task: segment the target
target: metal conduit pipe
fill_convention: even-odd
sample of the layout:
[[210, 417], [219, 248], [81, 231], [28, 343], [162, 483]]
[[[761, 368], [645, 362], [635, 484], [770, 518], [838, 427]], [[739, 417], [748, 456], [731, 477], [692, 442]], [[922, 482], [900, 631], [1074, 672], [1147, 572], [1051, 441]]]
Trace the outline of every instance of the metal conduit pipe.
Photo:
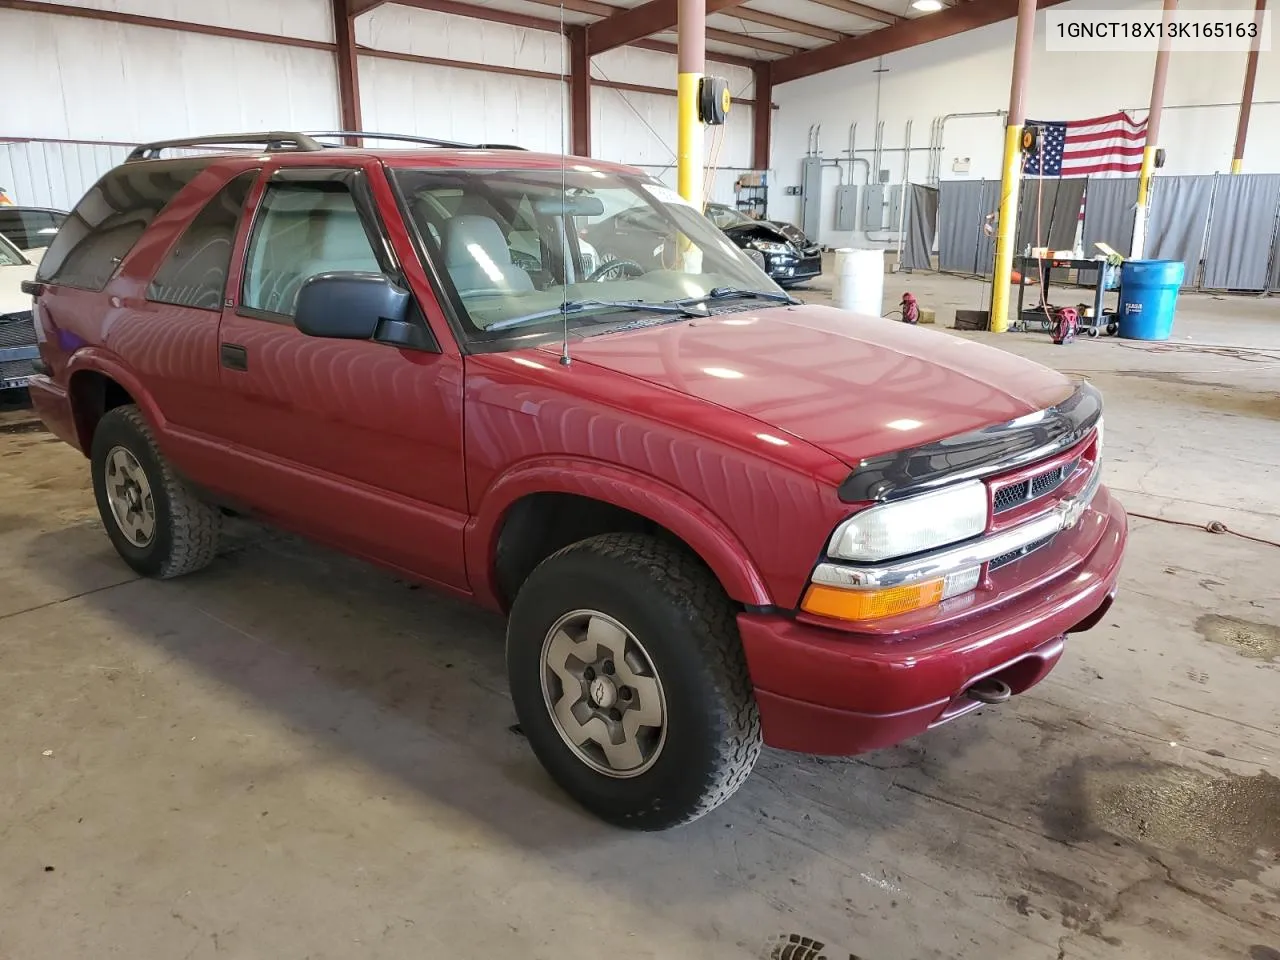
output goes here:
[[867, 183], [871, 183], [871, 163], [866, 157], [857, 157], [855, 148], [856, 138], [857, 123], [855, 122], [850, 125], [848, 139], [848, 145], [847, 152], [849, 156], [850, 165], [849, 172], [849, 183], [852, 184], [855, 172], [855, 164], [859, 162], [863, 163], [866, 167]]
[[933, 172], [933, 179], [934, 185], [940, 181], [943, 160], [945, 127], [948, 120], [957, 119], [991, 117], [1006, 118], [1007, 110], [1001, 110], [949, 113], [937, 119], [937, 133], [934, 146], [935, 154]]
[[905, 216], [908, 199], [909, 176], [911, 153], [912, 129], [913, 121], [909, 119], [906, 123], [902, 186], [899, 201], [899, 217], [897, 252], [897, 260], [895, 266], [895, 271], [900, 271], [904, 244]]

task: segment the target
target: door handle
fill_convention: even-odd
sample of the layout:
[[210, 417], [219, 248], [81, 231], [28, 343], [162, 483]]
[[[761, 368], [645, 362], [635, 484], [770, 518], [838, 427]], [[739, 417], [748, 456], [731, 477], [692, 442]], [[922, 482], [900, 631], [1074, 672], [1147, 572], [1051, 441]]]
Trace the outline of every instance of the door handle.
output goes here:
[[248, 367], [247, 349], [240, 345], [223, 342], [220, 346], [220, 357], [221, 365], [229, 370], [247, 371]]

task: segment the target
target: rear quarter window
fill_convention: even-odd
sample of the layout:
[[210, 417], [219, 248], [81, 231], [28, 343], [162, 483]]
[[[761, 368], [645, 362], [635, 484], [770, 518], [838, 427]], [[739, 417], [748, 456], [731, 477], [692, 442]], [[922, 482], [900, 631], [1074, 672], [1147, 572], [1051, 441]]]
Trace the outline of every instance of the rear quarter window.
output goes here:
[[120, 166], [106, 174], [79, 202], [61, 227], [40, 264], [36, 278], [44, 282], [90, 290], [101, 290], [151, 222], [186, 185], [204, 168], [205, 164], [186, 161], [144, 161]]

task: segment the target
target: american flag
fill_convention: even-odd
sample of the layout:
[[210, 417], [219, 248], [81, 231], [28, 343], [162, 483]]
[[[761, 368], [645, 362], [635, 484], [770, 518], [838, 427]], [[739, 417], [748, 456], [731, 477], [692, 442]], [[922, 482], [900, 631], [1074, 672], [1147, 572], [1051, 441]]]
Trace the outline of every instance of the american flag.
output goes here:
[[1028, 120], [1026, 126], [1037, 126], [1041, 134], [1040, 146], [1026, 153], [1024, 160], [1024, 174], [1050, 177], [1137, 174], [1140, 170], [1147, 127], [1147, 120], [1135, 121], [1122, 111], [1111, 115], [1075, 121], [1040, 121]]

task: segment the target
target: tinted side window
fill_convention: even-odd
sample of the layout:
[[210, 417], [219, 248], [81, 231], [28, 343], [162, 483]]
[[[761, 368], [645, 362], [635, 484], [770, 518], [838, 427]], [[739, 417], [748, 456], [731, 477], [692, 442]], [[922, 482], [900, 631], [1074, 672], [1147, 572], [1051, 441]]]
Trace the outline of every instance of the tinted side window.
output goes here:
[[249, 246], [242, 301], [244, 307], [293, 317], [301, 284], [315, 274], [333, 271], [382, 271], [347, 184], [333, 181], [271, 183], [267, 186]]
[[238, 175], [212, 197], [191, 222], [160, 266], [148, 287], [146, 297], [151, 300], [210, 310], [221, 310], [232, 249], [245, 200], [258, 174], [256, 170]]
[[38, 273], [38, 280], [91, 290], [101, 290], [152, 220], [203, 167], [204, 163], [151, 161], [123, 165], [108, 173], [79, 202], [59, 231], [41, 263]]

